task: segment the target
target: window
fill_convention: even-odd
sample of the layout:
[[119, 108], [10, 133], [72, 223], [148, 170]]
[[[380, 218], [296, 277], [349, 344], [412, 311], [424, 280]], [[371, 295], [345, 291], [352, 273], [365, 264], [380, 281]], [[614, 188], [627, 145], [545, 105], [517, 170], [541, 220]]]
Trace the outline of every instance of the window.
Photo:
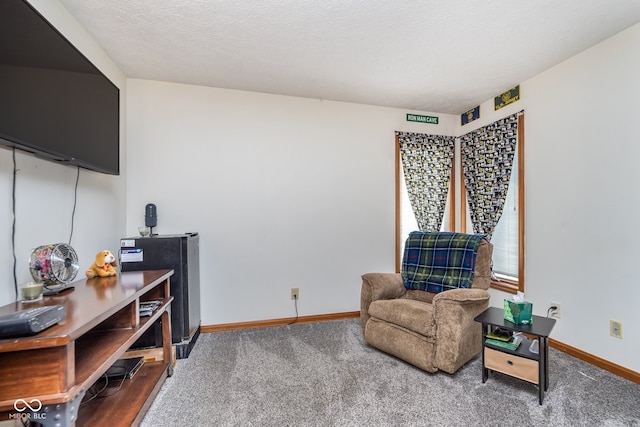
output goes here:
[[[396, 136], [396, 271], [400, 273], [400, 268], [402, 257], [404, 250], [404, 244], [410, 232], [420, 230], [411, 206], [406, 186], [399, 149], [399, 142]], [[451, 182], [444, 216], [441, 228], [441, 231], [454, 229], [455, 214], [454, 203], [454, 178], [455, 164], [452, 169], [451, 178]]]
[[[492, 287], [508, 292], [524, 291], [524, 130], [524, 113], [518, 117], [518, 137], [514, 162], [507, 195], [507, 199], [500, 219], [493, 234], [492, 241], [494, 246], [493, 259], [493, 268], [495, 276]], [[464, 232], [472, 232], [461, 168], [456, 168], [460, 161], [457, 156], [454, 160], [448, 201], [442, 230], [452, 230]], [[404, 243], [409, 232], [417, 229], [417, 225], [407, 196], [396, 137], [396, 268], [399, 272]], [[460, 182], [462, 187], [459, 192], [459, 199], [460, 203], [456, 203], [454, 182]], [[455, 217], [461, 218], [460, 225], [456, 224]]]
[[400, 178], [400, 208], [401, 216], [399, 220], [400, 230], [399, 236], [400, 250], [401, 255], [404, 251], [404, 244], [410, 232], [419, 229], [416, 219], [411, 206], [405, 182], [404, 173], [400, 164], [400, 172], [399, 170]]
[[505, 205], [500, 219], [496, 227], [492, 237], [492, 242], [494, 246], [493, 253], [493, 272], [499, 278], [513, 281], [517, 281], [519, 276], [518, 267], [518, 188], [517, 158], [518, 152], [516, 147], [516, 154]]
[[[519, 291], [524, 292], [524, 112], [518, 116], [518, 129], [516, 149], [506, 202], [500, 219], [493, 234], [492, 241], [494, 246], [493, 257], [493, 270], [495, 277], [491, 287], [512, 293]], [[461, 230], [471, 232], [471, 221], [468, 214], [462, 214]], [[461, 193], [461, 205], [468, 211], [465, 189]]]

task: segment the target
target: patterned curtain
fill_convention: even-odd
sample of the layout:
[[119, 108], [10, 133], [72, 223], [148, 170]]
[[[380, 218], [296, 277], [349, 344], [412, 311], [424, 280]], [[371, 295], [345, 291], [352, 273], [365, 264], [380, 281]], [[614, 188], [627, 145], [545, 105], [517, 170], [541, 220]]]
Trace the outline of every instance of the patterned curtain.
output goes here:
[[445, 209], [449, 187], [452, 161], [454, 154], [454, 137], [402, 132], [395, 132], [398, 139], [405, 180], [410, 202], [419, 227], [421, 231], [440, 231]]
[[505, 202], [512, 170], [517, 139], [518, 117], [521, 113], [517, 113], [492, 123], [484, 127], [466, 134], [460, 138], [462, 163], [464, 177], [473, 228], [475, 233], [484, 235], [490, 240], [502, 213]]

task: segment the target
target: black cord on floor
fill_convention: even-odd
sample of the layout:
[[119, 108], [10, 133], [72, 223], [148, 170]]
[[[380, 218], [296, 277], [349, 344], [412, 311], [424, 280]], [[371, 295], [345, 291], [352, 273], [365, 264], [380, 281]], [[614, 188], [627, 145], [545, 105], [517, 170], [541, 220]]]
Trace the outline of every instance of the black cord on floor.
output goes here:
[[23, 427], [29, 427], [31, 424], [31, 422], [28, 416], [29, 415], [25, 413], [21, 413], [19, 418], [20, 422]]
[[107, 387], [109, 383], [106, 373], [100, 378], [104, 378], [105, 382], [104, 386], [100, 389], [96, 391], [97, 384], [99, 380], [97, 381], [88, 389], [84, 399], [81, 401], [80, 406], [82, 406], [88, 403], [98, 397]]
[[13, 170], [12, 197], [12, 212], [13, 216], [12, 225], [12, 241], [13, 263], [13, 275], [14, 283], [15, 295], [16, 301], [18, 298], [17, 270], [17, 263], [15, 242], [16, 224], [16, 184], [17, 176], [16, 153], [16, 149], [14, 146], [12, 150]]
[[78, 184], [79, 182], [80, 168], [81, 167], [77, 166], [77, 173], [74, 191], [74, 201], [71, 220], [71, 228], [68, 245], [71, 246], [71, 244], [74, 228], [74, 222], [77, 203]]
[[115, 394], [120, 391], [123, 385], [128, 378], [129, 372], [130, 371], [126, 371], [122, 378], [120, 380], [119, 384], [115, 390], [112, 389], [110, 393], [101, 394], [103, 393], [101, 392], [105, 390], [103, 389], [99, 394], [98, 398], [103, 398], [111, 396]]
[[[123, 375], [119, 382], [118, 386], [114, 389], [110, 389], [111, 393], [104, 393], [108, 388], [110, 383], [107, 373], [104, 373], [102, 377], [98, 380], [88, 389], [84, 399], [80, 404], [80, 406], [84, 406], [93, 400], [97, 398], [103, 398], [111, 396], [119, 392], [128, 376], [129, 372], [123, 368]], [[104, 380], [104, 385], [98, 389], [98, 383], [102, 380]]]

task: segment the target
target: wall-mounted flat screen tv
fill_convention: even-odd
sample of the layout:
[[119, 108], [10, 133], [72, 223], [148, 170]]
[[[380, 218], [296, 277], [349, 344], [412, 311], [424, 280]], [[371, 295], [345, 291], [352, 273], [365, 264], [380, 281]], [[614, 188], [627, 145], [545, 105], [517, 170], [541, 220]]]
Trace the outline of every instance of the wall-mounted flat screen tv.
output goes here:
[[107, 174], [119, 175], [119, 89], [39, 13], [24, 0], [0, 0], [0, 144], [21, 149], [52, 160], [63, 162]]

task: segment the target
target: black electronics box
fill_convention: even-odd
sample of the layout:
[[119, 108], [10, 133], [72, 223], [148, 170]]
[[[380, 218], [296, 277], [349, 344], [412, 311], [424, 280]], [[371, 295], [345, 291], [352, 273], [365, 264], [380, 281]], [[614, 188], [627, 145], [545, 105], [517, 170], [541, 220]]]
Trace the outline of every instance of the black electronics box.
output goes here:
[[[121, 272], [169, 269], [174, 270], [174, 274], [170, 279], [170, 295], [174, 298], [170, 308], [172, 343], [176, 350], [176, 359], [183, 359], [188, 357], [200, 334], [200, 280], [199, 257], [199, 236], [197, 232], [173, 235], [154, 235], [147, 237], [134, 237], [121, 239], [120, 258]], [[152, 325], [132, 347], [137, 349], [162, 346], [162, 334], [161, 321]], [[149, 312], [141, 311], [141, 315]]]
[[30, 335], [36, 334], [58, 323], [66, 318], [66, 311], [63, 305], [54, 305], [52, 306], [45, 306], [22, 310], [0, 316], [0, 339]]
[[106, 375], [109, 380], [131, 379], [137, 372], [144, 363], [143, 357], [134, 357], [136, 358], [121, 359], [117, 360], [106, 372]]

